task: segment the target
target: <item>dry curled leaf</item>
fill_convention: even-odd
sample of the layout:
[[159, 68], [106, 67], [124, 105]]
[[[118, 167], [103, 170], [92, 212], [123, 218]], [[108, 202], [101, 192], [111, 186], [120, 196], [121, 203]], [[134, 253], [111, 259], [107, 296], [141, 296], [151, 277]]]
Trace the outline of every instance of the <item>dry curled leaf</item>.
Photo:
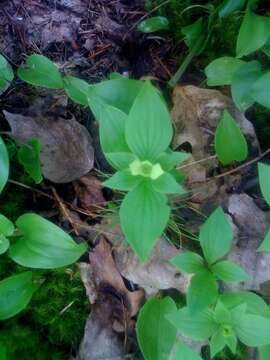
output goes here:
[[4, 111], [4, 114], [11, 128], [11, 136], [20, 143], [25, 143], [32, 138], [38, 138], [42, 144], [41, 157], [42, 172], [44, 177], [56, 183], [67, 183], [75, 180], [86, 174], [93, 168], [94, 160], [94, 150], [92, 146], [92, 140], [89, 133], [86, 128], [77, 122], [75, 118], [69, 119], [45, 117], [38, 117], [24, 116], [19, 114], [15, 114]]
[[95, 176], [87, 175], [82, 177], [78, 180], [74, 182], [74, 187], [77, 198], [82, 208], [89, 210], [94, 209], [92, 210], [97, 210], [105, 206], [106, 202], [103, 195], [101, 183]]

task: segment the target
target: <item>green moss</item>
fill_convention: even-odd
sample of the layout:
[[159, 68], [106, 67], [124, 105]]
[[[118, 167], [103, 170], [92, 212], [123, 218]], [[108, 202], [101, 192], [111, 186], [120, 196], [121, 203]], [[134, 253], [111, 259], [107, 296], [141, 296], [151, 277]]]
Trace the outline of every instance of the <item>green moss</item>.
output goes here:
[[[15, 317], [1, 323], [0, 338], [0, 343], [4, 343], [8, 349], [8, 356], [7, 360], [27, 360], [31, 359], [40, 360], [67, 360], [72, 350], [77, 348], [83, 335], [85, 321], [89, 313], [89, 306], [84, 287], [80, 279], [80, 275], [77, 266], [75, 265], [66, 269], [48, 271], [34, 270], [34, 276], [40, 279], [42, 283], [40, 287], [34, 295], [30, 303], [26, 309]], [[24, 268], [15, 264], [5, 255], [1, 257], [0, 266], [1, 279], [11, 275], [25, 270]]]

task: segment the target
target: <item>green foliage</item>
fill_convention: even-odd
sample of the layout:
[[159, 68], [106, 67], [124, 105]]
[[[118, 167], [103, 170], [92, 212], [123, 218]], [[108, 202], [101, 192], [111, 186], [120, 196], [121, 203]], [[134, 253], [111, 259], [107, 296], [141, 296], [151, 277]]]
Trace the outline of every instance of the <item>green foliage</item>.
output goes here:
[[18, 275], [16, 275], [6, 278], [0, 282], [0, 320], [4, 320], [13, 316], [17, 314], [27, 306], [30, 301], [33, 294], [37, 289], [38, 285], [33, 282], [32, 272], [25, 272]]
[[147, 301], [140, 311], [140, 313], [137, 322], [137, 335], [140, 347], [143, 353], [145, 360], [168, 360], [171, 350], [176, 339], [176, 330], [169, 322], [166, 318], [167, 314], [177, 309], [174, 301], [168, 297], [162, 299], [153, 298]]
[[231, 57], [224, 57], [216, 59], [215, 59], [212, 63], [207, 66], [205, 70], [205, 73], [207, 77], [207, 84], [208, 86], [231, 85], [232, 83], [233, 78], [233, 74], [238, 70], [240, 66], [244, 64], [244, 61]]
[[157, 17], [152, 17], [142, 21], [138, 26], [137, 29], [140, 31], [144, 33], [150, 33], [159, 31], [163, 30], [167, 30], [169, 27], [169, 22], [167, 18], [166, 17], [156, 16]]
[[202, 358], [194, 351], [190, 348], [184, 344], [178, 344], [175, 352], [172, 357], [172, 360], [177, 360], [181, 359], [188, 360], [202, 360]]
[[36, 214], [24, 214], [16, 221], [16, 225], [21, 234], [19, 238], [11, 244], [9, 254], [12, 259], [19, 264], [27, 267], [45, 269], [49, 269], [66, 266], [78, 260], [78, 259], [86, 250], [86, 243], [76, 244], [71, 237], [60, 228], [54, 224]]
[[26, 171], [29, 175], [35, 182], [37, 185], [38, 183], [42, 182], [43, 178], [41, 170], [40, 159], [41, 144], [39, 140], [37, 139], [31, 139], [27, 144], [23, 145], [19, 148], [18, 155], [19, 162], [21, 163]]
[[0, 170], [1, 168], [0, 177], [0, 193], [1, 193], [6, 184], [9, 174], [9, 160], [7, 150], [5, 145], [0, 135]]
[[219, 11], [219, 15], [221, 18], [229, 15], [235, 11], [237, 10], [241, 10], [244, 7], [246, 0], [226, 0], [222, 2], [218, 9]]
[[[134, 101], [128, 116], [119, 110], [105, 105], [99, 119], [101, 143], [105, 154], [111, 164], [120, 170], [111, 178], [104, 182], [105, 186], [125, 191], [130, 191], [125, 197], [120, 208], [120, 219], [122, 228], [127, 240], [142, 261], [147, 259], [157, 240], [162, 234], [168, 222], [170, 210], [164, 193], [184, 193], [183, 189], [174, 177], [164, 169], [170, 169], [175, 166], [177, 162], [186, 159], [186, 154], [176, 153], [168, 150], [172, 135], [172, 127], [169, 113], [163, 100], [158, 92], [149, 82], [145, 82]], [[162, 161], [162, 167], [158, 160]]]
[[7, 218], [4, 215], [0, 214], [0, 255], [6, 252], [8, 249], [10, 245], [10, 243], [7, 237], [12, 235], [15, 229], [13, 223]]
[[75, 77], [71, 76], [64, 76], [63, 81], [64, 89], [69, 98], [70, 98], [75, 102], [84, 106], [88, 106], [88, 99], [87, 95], [89, 90], [90, 85], [85, 81]]
[[[269, 182], [270, 176], [270, 166], [259, 162], [258, 166], [259, 176], [259, 180], [261, 191], [265, 200], [270, 207], [270, 180]], [[260, 246], [258, 250], [259, 251], [269, 251], [270, 249], [270, 228], [268, 232], [266, 235], [264, 240]]]
[[215, 150], [218, 158], [223, 165], [227, 165], [231, 163], [236, 160], [238, 161], [242, 161], [246, 159], [248, 154], [248, 148], [246, 140], [242, 133], [242, 132], [238, 125], [229, 113], [225, 110], [216, 130], [215, 135]]
[[8, 88], [10, 84], [14, 77], [14, 74], [12, 68], [5, 58], [5, 57], [0, 54], [0, 95]]
[[46, 57], [42, 55], [35, 54], [27, 57], [26, 62], [26, 66], [19, 68], [17, 73], [20, 78], [24, 81], [36, 86], [40, 86], [49, 88], [54, 89], [63, 89], [63, 83], [62, 78], [57, 66], [51, 61]]

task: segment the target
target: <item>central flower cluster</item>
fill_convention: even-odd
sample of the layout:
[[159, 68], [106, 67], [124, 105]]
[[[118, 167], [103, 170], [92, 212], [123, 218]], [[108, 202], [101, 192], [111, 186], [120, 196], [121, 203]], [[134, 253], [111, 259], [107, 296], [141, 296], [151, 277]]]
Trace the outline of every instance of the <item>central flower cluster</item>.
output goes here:
[[150, 178], [154, 180], [160, 177], [164, 172], [162, 168], [159, 163], [153, 164], [149, 161], [148, 160], [142, 161], [135, 159], [129, 166], [132, 175], [135, 176], [141, 176]]

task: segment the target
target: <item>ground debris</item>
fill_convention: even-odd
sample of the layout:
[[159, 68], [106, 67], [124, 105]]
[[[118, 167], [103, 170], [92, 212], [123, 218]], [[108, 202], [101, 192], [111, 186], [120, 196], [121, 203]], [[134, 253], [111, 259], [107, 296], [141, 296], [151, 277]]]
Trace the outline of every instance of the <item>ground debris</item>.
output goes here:
[[74, 117], [70, 119], [58, 118], [48, 116], [44, 117], [39, 116], [35, 117], [11, 113], [4, 111], [4, 114], [11, 128], [11, 136], [20, 143], [25, 143], [32, 138], [38, 138], [42, 144], [41, 157], [42, 172], [45, 178], [56, 183], [67, 183], [75, 180], [88, 173], [93, 168], [94, 160], [94, 151], [92, 145], [92, 140], [89, 133], [85, 127], [78, 123]]

